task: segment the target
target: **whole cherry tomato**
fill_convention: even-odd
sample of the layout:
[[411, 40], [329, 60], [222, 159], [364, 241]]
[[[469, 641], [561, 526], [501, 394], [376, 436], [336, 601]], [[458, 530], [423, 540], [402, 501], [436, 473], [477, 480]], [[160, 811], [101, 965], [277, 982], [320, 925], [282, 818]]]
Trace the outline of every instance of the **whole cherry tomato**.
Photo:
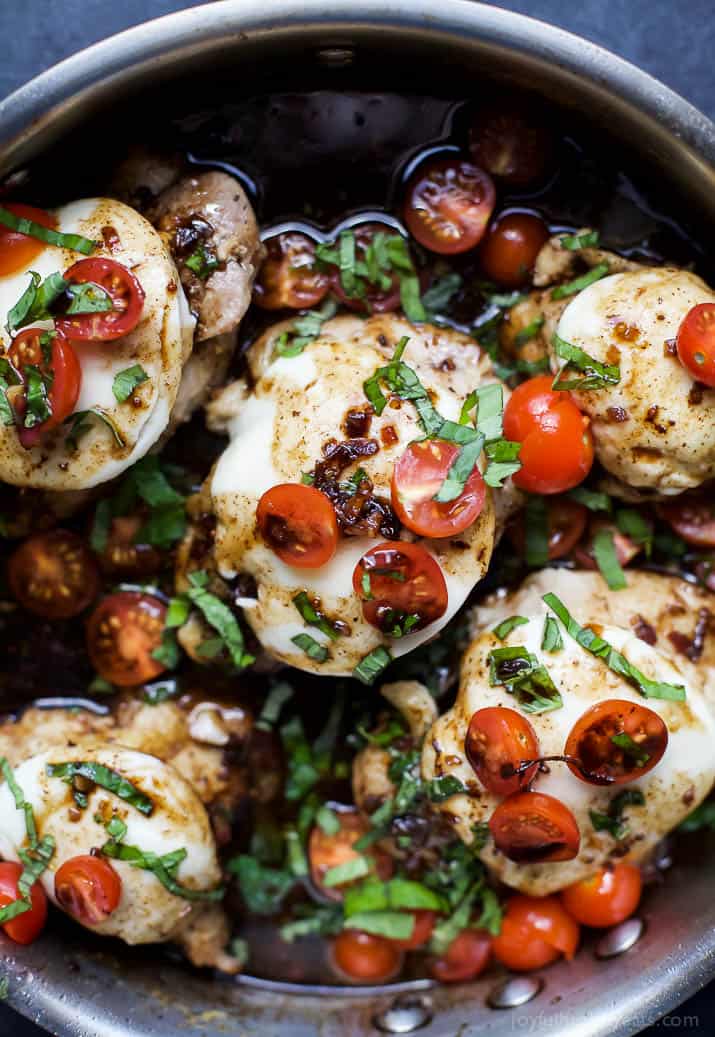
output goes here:
[[536, 897], [517, 895], [509, 899], [502, 921], [500, 933], [493, 939], [492, 948], [495, 957], [506, 967], [515, 971], [528, 971], [546, 966], [562, 955], [571, 961], [578, 947], [580, 932], [578, 924], [565, 909], [557, 896]]
[[338, 971], [352, 980], [363, 982], [383, 983], [392, 978], [399, 972], [403, 959], [403, 952], [389, 939], [357, 930], [345, 929], [336, 936], [332, 945], [332, 961]]
[[635, 866], [625, 863], [618, 863], [611, 867], [602, 868], [589, 878], [581, 880], [565, 888], [561, 894], [562, 901], [569, 914], [581, 924], [596, 928], [603, 928], [617, 925], [632, 915], [639, 905], [642, 889], [642, 880], [640, 870]]
[[548, 228], [540, 217], [527, 213], [508, 213], [492, 224], [480, 248], [480, 264], [487, 277], [505, 287], [518, 288], [529, 280], [537, 255], [549, 237]]
[[443, 956], [439, 957], [431, 963], [430, 970], [434, 978], [441, 982], [463, 982], [474, 979], [482, 973], [487, 966], [491, 955], [492, 939], [488, 933], [475, 929], [464, 929], [452, 942]]

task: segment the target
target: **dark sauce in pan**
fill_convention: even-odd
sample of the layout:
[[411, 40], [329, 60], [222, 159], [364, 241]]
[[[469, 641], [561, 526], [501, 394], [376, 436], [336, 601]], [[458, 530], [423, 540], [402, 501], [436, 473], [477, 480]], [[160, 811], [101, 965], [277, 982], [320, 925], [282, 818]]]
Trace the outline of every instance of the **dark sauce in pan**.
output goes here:
[[[233, 94], [201, 98], [189, 92], [140, 100], [145, 114], [120, 109], [53, 148], [10, 186], [13, 197], [46, 206], [105, 191], [113, 163], [123, 158], [126, 142], [183, 153], [193, 167], [223, 169], [239, 178], [253, 202], [264, 236], [283, 229], [298, 229], [316, 239], [330, 240], [339, 228], [369, 214], [400, 226], [400, 202], [404, 180], [423, 156], [465, 150], [474, 102], [457, 93], [453, 96], [328, 90], [238, 96]], [[694, 266], [705, 279], [714, 279], [707, 259], [682, 213], [672, 217], [672, 199], [661, 197], [651, 171], [645, 170], [625, 150], [571, 116], [545, 111], [555, 139], [553, 162], [544, 181], [525, 192], [498, 190], [496, 212], [512, 209], [538, 212], [554, 230], [591, 226], [600, 229], [602, 245], [628, 255]], [[13, 713], [34, 700], [59, 696], [83, 708], [93, 674], [85, 653], [83, 620], [52, 622], [35, 619], [12, 606], [0, 584], [0, 636], [4, 647], [0, 659], [0, 713]], [[253, 946], [249, 971], [257, 976], [299, 982], [337, 982], [326, 960], [326, 942], [317, 938], [290, 945], [278, 940], [275, 919], [253, 916], [238, 924], [237, 932]], [[310, 737], [318, 732], [339, 685], [346, 702], [339, 745], [362, 723], [369, 727], [381, 707], [376, 695], [356, 684], [291, 672], [286, 675], [297, 691], [293, 707], [303, 716]], [[226, 681], [216, 669], [185, 663], [176, 676], [177, 694], [187, 706], [202, 696], [241, 702], [254, 714], [258, 713], [267, 677], [253, 673]], [[198, 487], [226, 441], [207, 432], [200, 416], [180, 429], [163, 454], [185, 466]], [[428, 678], [446, 695], [440, 704], [446, 706], [453, 690], [457, 650], [453, 646], [441, 657], [420, 649], [401, 672]], [[235, 829], [230, 853], [249, 849], [254, 822], [278, 824], [292, 816], [290, 805], [256, 807], [248, 802]], [[525, 573], [509, 548], [496, 551], [490, 573], [478, 592], [516, 581]], [[470, 328], [485, 307], [481, 294], [466, 287], [449, 314], [456, 327]], [[240, 330], [244, 345], [279, 314], [266, 314], [251, 307]], [[341, 778], [319, 785], [320, 798], [350, 802], [346, 768]], [[466, 285], [480, 276], [475, 258], [469, 255], [448, 260], [463, 276]], [[103, 153], [98, 160], [87, 142], [112, 119], [113, 134], [102, 133]], [[17, 491], [0, 486], [0, 514], [17, 506]], [[164, 593], [171, 594], [171, 559], [155, 580]], [[86, 534], [92, 507], [65, 524]], [[237, 893], [231, 891], [226, 906], [238, 919], [244, 913]], [[34, 520], [37, 528], [49, 521], [40, 508]], [[0, 547], [0, 561], [14, 546], [7, 539]], [[274, 765], [281, 768], [280, 746], [274, 743]], [[112, 699], [98, 698], [96, 709], [111, 707]], [[110, 138], [123, 143], [113, 153]]]

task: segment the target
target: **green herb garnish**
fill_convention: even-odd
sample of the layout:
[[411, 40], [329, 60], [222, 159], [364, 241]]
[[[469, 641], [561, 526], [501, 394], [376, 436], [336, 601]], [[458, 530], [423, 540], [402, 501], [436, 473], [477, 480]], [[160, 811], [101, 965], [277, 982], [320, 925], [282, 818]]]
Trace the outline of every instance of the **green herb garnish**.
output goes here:
[[141, 364], [136, 364], [120, 372], [114, 377], [112, 387], [113, 393], [118, 402], [125, 402], [133, 393], [138, 386], [149, 380], [149, 377]]
[[72, 233], [64, 233], [43, 226], [31, 220], [24, 217], [17, 216], [6, 208], [0, 206], [0, 223], [12, 230], [34, 238], [48, 244], [79, 252], [85, 255], [91, 255], [95, 250], [98, 243], [80, 235]]
[[594, 558], [603, 577], [610, 589], [615, 591], [623, 589], [628, 585], [625, 574], [618, 558], [613, 533], [610, 529], [602, 528], [597, 531], [594, 537], [592, 547]]
[[568, 297], [581, 291], [588, 287], [592, 284], [601, 279], [609, 273], [609, 264], [605, 262], [598, 264], [586, 273], [579, 277], [571, 281], [558, 286], [551, 291], [551, 299], [556, 300]]
[[[551, 385], [554, 390], [566, 391], [573, 390], [599, 390], [619, 383], [621, 376], [619, 364], [605, 364], [592, 357], [578, 346], [573, 345], [554, 333], [553, 344], [557, 356], [566, 361]], [[564, 377], [570, 371], [580, 372], [581, 377], [568, 379]]]
[[47, 776], [60, 778], [71, 785], [76, 777], [81, 777], [106, 790], [132, 806], [145, 816], [152, 816], [154, 805], [151, 799], [142, 792], [131, 782], [119, 773], [104, 765], [90, 761], [79, 761], [55, 764], [47, 764], [46, 769]]

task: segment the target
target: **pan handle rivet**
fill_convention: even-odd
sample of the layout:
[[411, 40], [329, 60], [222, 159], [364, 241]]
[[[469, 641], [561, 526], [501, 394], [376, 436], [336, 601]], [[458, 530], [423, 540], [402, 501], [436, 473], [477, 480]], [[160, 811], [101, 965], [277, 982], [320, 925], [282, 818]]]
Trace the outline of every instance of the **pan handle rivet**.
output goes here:
[[595, 949], [596, 958], [605, 959], [617, 956], [624, 953], [636, 944], [642, 935], [645, 927], [643, 921], [639, 918], [634, 917], [609, 930], [598, 942]]
[[409, 1034], [429, 1024], [432, 1019], [431, 1002], [427, 997], [418, 997], [408, 995], [396, 999], [391, 1006], [373, 1017], [373, 1023], [376, 1029], [384, 1033], [393, 1034]]
[[540, 977], [526, 976], [520, 976], [511, 978], [493, 988], [487, 996], [487, 1004], [494, 1009], [512, 1009], [526, 1004], [538, 995], [544, 987], [544, 981]]

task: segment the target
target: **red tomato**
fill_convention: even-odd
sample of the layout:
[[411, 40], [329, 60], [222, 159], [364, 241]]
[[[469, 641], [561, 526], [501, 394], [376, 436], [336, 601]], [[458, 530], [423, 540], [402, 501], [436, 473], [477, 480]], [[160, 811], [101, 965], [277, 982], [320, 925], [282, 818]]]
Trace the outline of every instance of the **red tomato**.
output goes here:
[[664, 755], [668, 742], [668, 729], [659, 715], [649, 708], [628, 700], [610, 699], [598, 703], [583, 714], [571, 730], [566, 743], [565, 755], [574, 758], [579, 764], [567, 762], [574, 775], [586, 782], [597, 785], [623, 784], [638, 778], [652, 770]]
[[411, 937], [402, 940], [394, 939], [391, 942], [397, 947], [405, 951], [409, 951], [417, 949], [425, 945], [431, 938], [435, 923], [436, 913], [430, 910], [417, 910], [412, 912], [414, 920], [414, 927]]
[[318, 568], [331, 560], [336, 551], [339, 533], [335, 511], [328, 497], [312, 486], [288, 483], [275, 486], [264, 493], [257, 506], [257, 521], [262, 537], [278, 557], [287, 564], [299, 568]]
[[596, 534], [599, 530], [608, 529], [612, 535], [617, 558], [621, 566], [626, 566], [642, 551], [643, 546], [635, 543], [628, 535], [621, 532], [615, 524], [605, 519], [593, 519], [589, 524], [589, 536], [587, 542], [578, 547], [574, 552], [574, 559], [584, 568], [594, 570], [598, 568], [593, 553], [593, 542]]
[[679, 359], [694, 379], [711, 387], [715, 387], [715, 303], [703, 303], [693, 307], [684, 318], [678, 330], [676, 342]]
[[450, 537], [463, 532], [478, 518], [484, 506], [486, 487], [479, 469], [475, 466], [460, 495], [453, 501], [441, 503], [434, 500], [460, 450], [456, 444], [443, 440], [433, 440], [411, 443], [394, 466], [391, 485], [391, 494], [393, 507], [401, 521], [407, 528], [421, 536], [430, 537]]
[[57, 331], [54, 335], [37, 328], [29, 328], [20, 332], [13, 340], [8, 353], [8, 359], [26, 383], [27, 377], [26, 369], [31, 366], [38, 369], [49, 386], [47, 398], [51, 416], [30, 428], [24, 427], [27, 408], [25, 393], [14, 403], [21, 422], [18, 428], [18, 435], [21, 443], [27, 450], [37, 445], [45, 432], [59, 426], [72, 412], [78, 399], [82, 376], [80, 365], [74, 349], [61, 332]]
[[99, 341], [112, 341], [129, 334], [138, 324], [143, 310], [145, 295], [140, 283], [133, 273], [122, 264], [108, 258], [91, 258], [78, 261], [63, 274], [64, 278], [75, 283], [89, 282], [96, 285], [108, 292], [113, 304], [113, 310], [59, 318], [54, 324], [70, 339]]
[[524, 186], [542, 177], [550, 161], [553, 145], [552, 137], [540, 117], [526, 107], [507, 104], [498, 107], [486, 108], [477, 114], [470, 133], [470, 151], [475, 162], [495, 177], [517, 186]]
[[514, 483], [520, 488], [534, 493], [549, 494], [564, 492], [582, 482], [590, 470], [594, 457], [594, 446], [588, 418], [582, 414], [568, 394], [551, 390], [552, 376], [545, 375], [532, 378], [518, 386], [511, 395], [504, 410], [504, 436], [522, 444], [519, 458], [523, 467], [513, 476]]
[[605, 867], [588, 878], [575, 883], [564, 889], [561, 894], [562, 902], [569, 914], [581, 924], [597, 928], [605, 928], [619, 924], [633, 914], [639, 903], [642, 890], [641, 870], [627, 863], [619, 863], [612, 867]]
[[404, 211], [404, 220], [411, 234], [423, 246], [440, 254], [453, 254], [465, 252], [477, 245], [484, 235], [495, 204], [495, 191], [492, 179], [481, 169], [457, 156], [429, 161], [417, 169], [407, 184]]
[[363, 613], [366, 620], [389, 636], [395, 637], [425, 627], [442, 616], [447, 609], [448, 595], [446, 583], [440, 566], [430, 553], [419, 544], [402, 541], [391, 541], [376, 545], [364, 554], [354, 570], [353, 585], [355, 592], [363, 600]]
[[79, 536], [66, 530], [57, 529], [29, 537], [10, 556], [7, 573], [9, 586], [15, 598], [27, 611], [50, 619], [64, 619], [79, 615], [93, 600], [99, 591], [99, 576], [95, 559]]
[[332, 961], [338, 971], [352, 980], [379, 983], [385, 982], [395, 976], [402, 966], [403, 954], [393, 941], [357, 930], [345, 929], [335, 937], [332, 946]]
[[[363, 855], [353, 849], [353, 844], [370, 830], [370, 825], [357, 810], [351, 809], [334, 813], [340, 824], [340, 830], [334, 834], [325, 833], [317, 823], [311, 830], [308, 845], [308, 855], [312, 882], [326, 897], [338, 901], [342, 899], [343, 891], [348, 882], [338, 887], [324, 885], [323, 879], [327, 871], [335, 867], [345, 864]], [[365, 855], [371, 859], [375, 874], [382, 879], [388, 879], [392, 875], [393, 869], [392, 857], [377, 848], [367, 850]]]
[[482, 269], [489, 278], [501, 285], [514, 288], [520, 286], [529, 280], [538, 253], [549, 237], [548, 228], [541, 218], [535, 215], [526, 213], [510, 213], [503, 216], [493, 223], [480, 249], [480, 260]]
[[[358, 312], [390, 312], [399, 308], [401, 300], [399, 275], [394, 273], [383, 275], [390, 280], [389, 286], [374, 285], [368, 280], [363, 280], [365, 293], [364, 297], [357, 295], [348, 296], [344, 290], [339, 270], [335, 268], [331, 273], [330, 280], [332, 291], [345, 306]], [[366, 252], [378, 233], [390, 236], [398, 235], [396, 229], [386, 224], [371, 222], [354, 227], [356, 259], [364, 263]]]
[[567, 912], [556, 896], [536, 897], [517, 895], [508, 900], [499, 935], [493, 938], [492, 947], [494, 956], [506, 967], [515, 971], [528, 971], [546, 966], [562, 955], [571, 961], [578, 946], [580, 933], [579, 926]]
[[267, 239], [264, 244], [268, 253], [261, 266], [253, 291], [254, 302], [263, 309], [272, 310], [287, 308], [299, 310], [317, 306], [329, 291], [329, 278], [315, 267], [315, 243], [304, 234], [296, 232], [286, 232]]
[[88, 855], [75, 856], [64, 862], [55, 874], [55, 894], [58, 904], [80, 923], [90, 926], [97, 925], [109, 918], [119, 904], [121, 898], [122, 884], [120, 877], [110, 863], [102, 857]]
[[491, 953], [492, 939], [488, 933], [474, 929], [464, 929], [452, 942], [444, 955], [432, 962], [430, 970], [434, 978], [441, 982], [461, 982], [474, 979], [482, 973], [488, 964]]
[[658, 514], [671, 525], [676, 534], [693, 546], [706, 549], [715, 548], [715, 503], [708, 494], [696, 494], [679, 497], [672, 501], [658, 506]]
[[[25, 270], [44, 249], [50, 247], [43, 242], [28, 235], [22, 234], [0, 225], [0, 276], [6, 276]], [[55, 216], [43, 210], [20, 203], [9, 202], [3, 206], [16, 216], [28, 219], [50, 229], [56, 229], [57, 223]]]
[[[548, 543], [548, 559], [553, 560], [568, 555], [579, 541], [585, 529], [589, 510], [583, 505], [569, 499], [560, 497], [547, 500], [549, 542]], [[522, 513], [511, 525], [508, 531], [511, 539], [521, 555], [525, 554], [525, 541], [524, 518]]]
[[579, 828], [571, 811], [559, 800], [549, 795], [535, 792], [518, 792], [509, 796], [498, 805], [490, 818], [489, 827], [496, 846], [506, 857], [518, 863], [528, 863], [561, 861], [573, 859], [578, 853], [580, 842]]
[[93, 611], [87, 626], [87, 649], [92, 664], [102, 678], [120, 687], [139, 685], [156, 677], [166, 668], [151, 655], [160, 646], [165, 623], [166, 606], [154, 596], [133, 591], [121, 591], [106, 597]]
[[526, 718], [511, 708], [498, 706], [482, 708], [472, 715], [465, 741], [465, 752], [470, 763], [481, 782], [491, 792], [500, 796], [507, 796], [524, 788], [534, 777], [538, 768], [537, 763], [520, 773], [515, 773], [521, 764], [539, 757], [538, 740], [532, 726]]
[[[43, 889], [39, 883], [35, 883], [31, 888], [30, 896], [31, 908], [7, 922], [2, 927], [6, 935], [16, 943], [24, 945], [32, 943], [39, 935], [43, 929], [47, 918], [47, 899]], [[15, 862], [0, 862], [0, 909], [20, 898], [17, 884], [23, 870], [22, 866]]]

